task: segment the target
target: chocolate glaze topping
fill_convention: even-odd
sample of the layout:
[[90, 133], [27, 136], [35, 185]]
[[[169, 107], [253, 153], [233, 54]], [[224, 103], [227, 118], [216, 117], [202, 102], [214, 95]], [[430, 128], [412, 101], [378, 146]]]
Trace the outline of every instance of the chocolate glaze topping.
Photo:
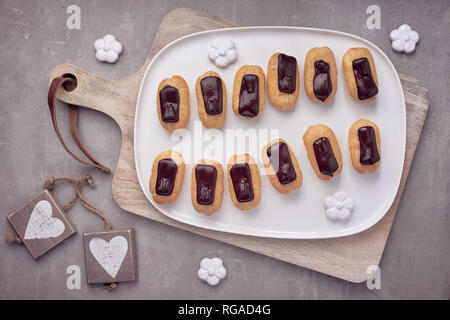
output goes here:
[[373, 79], [373, 78], [369, 62], [367, 58], [360, 58], [353, 61], [352, 65], [356, 83], [357, 87], [358, 97], [361, 100], [365, 100], [370, 98], [374, 96], [378, 93], [378, 89]]
[[333, 176], [333, 174], [338, 168], [338, 164], [328, 138], [322, 137], [314, 141], [313, 146], [314, 151], [319, 170], [323, 175]]
[[366, 126], [358, 128], [358, 135], [360, 146], [360, 163], [364, 165], [370, 165], [375, 163], [380, 160], [379, 152], [378, 151], [375, 131], [372, 126]]
[[330, 74], [330, 67], [328, 63], [322, 60], [319, 60], [314, 63], [315, 73], [313, 81], [313, 87], [315, 96], [321, 101], [325, 101], [332, 92], [332, 84]]
[[220, 78], [215, 76], [204, 77], [200, 82], [206, 114], [210, 115], [214, 115], [222, 113], [223, 107], [223, 93], [222, 82]]
[[239, 113], [243, 116], [250, 117], [254, 117], [258, 115], [259, 111], [259, 76], [251, 74], [247, 74], [243, 76], [241, 84], [239, 100]]
[[279, 181], [282, 185], [287, 184], [295, 180], [297, 176], [293, 165], [288, 146], [282, 142], [276, 142], [270, 146], [267, 150], [267, 154], [274, 169], [276, 173], [277, 177]]
[[169, 158], [159, 160], [158, 165], [156, 185], [156, 194], [161, 195], [168, 196], [172, 194], [176, 177], [177, 171], [177, 165], [173, 159]]
[[232, 181], [236, 197], [238, 202], [248, 202], [254, 200], [254, 194], [250, 168], [246, 162], [242, 164], [237, 164], [233, 166], [230, 170], [230, 174]]
[[278, 83], [279, 91], [290, 94], [296, 91], [296, 76], [297, 62], [295, 57], [290, 56], [283, 54], [278, 54]]
[[179, 122], [179, 93], [177, 88], [167, 85], [159, 92], [160, 102], [160, 107], [162, 119], [165, 122]]
[[199, 204], [206, 205], [211, 205], [214, 201], [216, 183], [217, 175], [217, 170], [214, 166], [208, 165], [204, 165], [200, 164], [196, 166], [195, 172], [196, 182], [197, 195], [197, 199], [196, 199]]

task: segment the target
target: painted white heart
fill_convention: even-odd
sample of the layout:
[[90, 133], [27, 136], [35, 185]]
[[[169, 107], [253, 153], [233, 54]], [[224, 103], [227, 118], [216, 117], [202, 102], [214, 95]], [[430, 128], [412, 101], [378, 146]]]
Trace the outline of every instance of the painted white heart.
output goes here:
[[89, 243], [89, 247], [91, 252], [95, 258], [98, 262], [109, 275], [113, 278], [115, 278], [121, 266], [126, 254], [128, 250], [128, 242], [125, 237], [121, 236], [115, 236], [108, 242], [100, 238], [92, 238]]
[[40, 200], [35, 206], [29, 219], [25, 232], [24, 239], [43, 239], [57, 237], [63, 233], [65, 229], [64, 223], [60, 219], [56, 218], [52, 218], [52, 207], [50, 203], [46, 200]]

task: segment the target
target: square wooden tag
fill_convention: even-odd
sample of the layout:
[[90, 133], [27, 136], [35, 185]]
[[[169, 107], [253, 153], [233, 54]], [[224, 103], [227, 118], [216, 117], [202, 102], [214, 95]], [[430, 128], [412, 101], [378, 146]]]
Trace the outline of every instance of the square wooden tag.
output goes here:
[[76, 228], [64, 212], [60, 208], [51, 194], [48, 190], [44, 190], [24, 205], [12, 213], [7, 216], [8, 220], [34, 259], [38, 259], [42, 255], [73, 234], [77, 232]]
[[121, 230], [115, 230], [100, 232], [83, 232], [85, 259], [87, 281], [89, 284], [131, 281], [136, 281], [137, 276], [136, 263], [136, 253], [134, 229], [125, 229]]

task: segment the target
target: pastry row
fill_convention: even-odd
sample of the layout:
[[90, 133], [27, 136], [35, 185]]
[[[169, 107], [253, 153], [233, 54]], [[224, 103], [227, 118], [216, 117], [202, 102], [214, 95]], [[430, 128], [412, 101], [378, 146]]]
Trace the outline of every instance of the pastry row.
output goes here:
[[[288, 110], [295, 106], [299, 96], [300, 87], [299, 70], [296, 58], [282, 53], [275, 53], [269, 60], [267, 70], [267, 87], [269, 99], [272, 105], [281, 110]], [[327, 47], [309, 49], [305, 59], [304, 70], [304, 82], [305, 92], [311, 100], [327, 104], [334, 96], [337, 89], [337, 71], [335, 58], [333, 52]], [[232, 102], [233, 111], [239, 117], [247, 119], [257, 118], [263, 112], [265, 100], [265, 75], [263, 70], [260, 66], [252, 65], [244, 65], [237, 70], [234, 80]], [[351, 48], [345, 54], [342, 59], [344, 73], [349, 93], [358, 102], [369, 102], [374, 100], [378, 92], [378, 80], [374, 60], [369, 50], [365, 48]], [[187, 127], [190, 114], [189, 89], [185, 80], [180, 76], [175, 76], [161, 81], [158, 88], [157, 101], [157, 107], [159, 120], [163, 128], [169, 131]], [[210, 128], [221, 128], [225, 122], [227, 102], [226, 95], [226, 86], [220, 75], [212, 71], [208, 71], [197, 79], [195, 87], [199, 117], [205, 127]]]
[[[304, 134], [303, 139], [309, 161], [317, 176], [323, 180], [330, 180], [342, 171], [342, 159], [339, 145], [333, 130], [326, 125], [320, 124], [308, 128]], [[286, 141], [279, 139], [275, 139], [265, 146], [262, 151], [262, 160], [267, 175], [273, 187], [280, 193], [287, 194], [300, 188], [302, 184], [302, 172], [296, 157]], [[196, 211], [210, 215], [219, 210], [222, 204], [224, 187], [224, 172], [221, 164], [214, 160], [202, 159], [195, 164], [192, 170], [191, 199]], [[234, 156], [228, 161], [226, 173], [229, 187], [229, 192], [234, 205], [241, 210], [248, 210], [259, 205], [261, 184], [258, 168], [254, 159], [248, 153]], [[177, 198], [182, 188], [185, 170], [185, 164], [181, 154], [172, 150], [161, 152], [154, 160], [149, 185], [150, 192], [157, 203], [166, 204], [174, 202]], [[348, 135], [348, 144], [354, 169], [360, 173], [373, 173], [379, 168], [381, 157], [379, 128], [372, 122], [361, 118], [350, 127]]]

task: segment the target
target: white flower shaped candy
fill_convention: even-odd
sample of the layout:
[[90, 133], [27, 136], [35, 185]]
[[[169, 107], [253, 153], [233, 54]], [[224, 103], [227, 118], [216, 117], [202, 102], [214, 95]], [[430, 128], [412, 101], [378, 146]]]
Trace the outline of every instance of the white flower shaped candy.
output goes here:
[[392, 41], [392, 47], [394, 51], [401, 52], [410, 53], [414, 52], [416, 45], [419, 40], [419, 34], [415, 31], [413, 31], [409, 25], [403, 24], [397, 29], [393, 30], [390, 34], [390, 38]]
[[121, 43], [115, 39], [113, 35], [108, 34], [102, 38], [96, 40], [94, 46], [96, 50], [96, 59], [102, 62], [114, 63], [118, 60], [119, 56], [122, 52], [123, 48]]
[[331, 196], [329, 196], [325, 199], [325, 203], [326, 213], [328, 217], [333, 220], [345, 220], [349, 219], [351, 215], [354, 208], [354, 202], [352, 198], [348, 196], [345, 192], [339, 191]]
[[235, 44], [231, 39], [224, 39], [218, 38], [212, 43], [209, 49], [208, 53], [209, 59], [219, 67], [222, 68], [226, 68], [230, 64], [236, 61], [237, 55]]
[[213, 258], [204, 258], [200, 263], [200, 267], [198, 271], [198, 277], [202, 280], [208, 283], [209, 285], [214, 286], [218, 285], [220, 281], [226, 277], [227, 271], [223, 265], [223, 261], [219, 258], [215, 257]]

